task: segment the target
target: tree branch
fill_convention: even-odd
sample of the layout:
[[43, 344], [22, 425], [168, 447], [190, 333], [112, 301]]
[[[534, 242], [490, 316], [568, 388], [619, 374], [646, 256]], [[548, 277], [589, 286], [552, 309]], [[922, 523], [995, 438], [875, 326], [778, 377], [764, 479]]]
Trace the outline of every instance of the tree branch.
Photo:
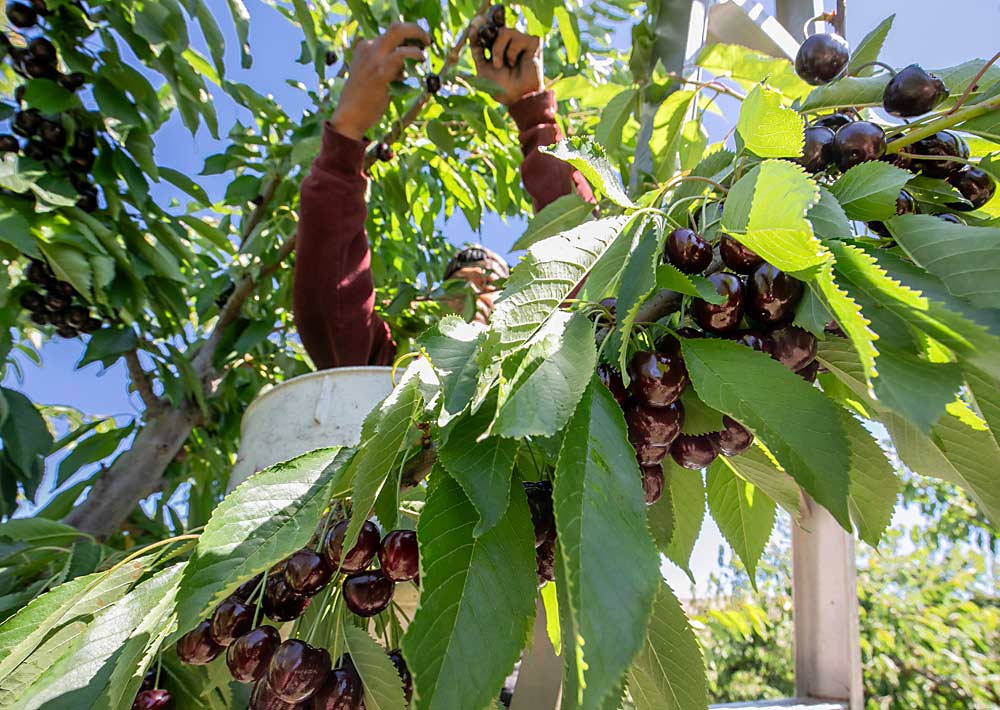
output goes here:
[[132, 383], [144, 404], [149, 415], [155, 415], [164, 406], [164, 402], [154, 393], [151, 380], [142, 367], [138, 357], [138, 352], [134, 349], [125, 353], [124, 357]]
[[837, 34], [843, 37], [846, 37], [846, 0], [837, 0], [835, 14], [832, 22]]

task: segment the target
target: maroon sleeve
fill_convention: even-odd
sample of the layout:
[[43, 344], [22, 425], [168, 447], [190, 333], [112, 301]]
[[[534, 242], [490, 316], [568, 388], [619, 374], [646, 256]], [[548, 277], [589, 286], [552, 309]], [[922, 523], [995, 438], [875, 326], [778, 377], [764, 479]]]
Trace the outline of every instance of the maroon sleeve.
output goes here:
[[588, 202], [596, 203], [592, 189], [581, 173], [570, 165], [554, 157], [541, 153], [538, 147], [552, 145], [564, 137], [555, 119], [557, 108], [554, 94], [549, 90], [528, 95], [509, 107], [509, 111], [520, 131], [520, 142], [524, 159], [521, 166], [522, 179], [537, 212], [558, 198], [575, 191]]
[[388, 327], [374, 312], [374, 286], [370, 268], [371, 256], [364, 226], [367, 215], [365, 199], [366, 179], [362, 172], [366, 143], [343, 137], [327, 123], [324, 127], [321, 152], [301, 186], [293, 297], [295, 321], [304, 346], [318, 369], [358, 365], [388, 365], [394, 360], [395, 348]]

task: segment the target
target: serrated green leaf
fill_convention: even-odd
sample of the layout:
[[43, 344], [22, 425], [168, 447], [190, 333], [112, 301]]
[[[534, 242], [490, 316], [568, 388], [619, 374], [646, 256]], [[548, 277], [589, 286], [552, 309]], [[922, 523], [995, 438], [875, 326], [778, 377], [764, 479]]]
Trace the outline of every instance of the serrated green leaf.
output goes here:
[[[493, 701], [527, 641], [535, 611], [536, 583], [534, 537], [526, 498], [519, 483], [513, 487], [510, 504], [505, 515], [492, 530], [477, 538], [472, 536], [479, 516], [459, 485], [438, 467], [431, 475], [431, 489], [418, 524], [421, 573], [421, 603], [402, 641], [403, 653], [415, 681], [413, 706], [430, 710], [464, 710], [484, 707]], [[489, 629], [489, 643], [483, 643], [483, 632]]]
[[954, 400], [963, 380], [959, 367], [952, 363], [933, 363], [922, 359], [913, 354], [888, 348], [882, 348], [878, 360], [879, 376], [873, 381], [875, 394], [883, 405], [904, 416], [925, 433], [929, 432], [934, 423], [944, 414], [945, 407]]
[[608, 150], [613, 151], [621, 147], [622, 133], [625, 125], [632, 115], [636, 105], [637, 89], [629, 88], [623, 91], [613, 98], [601, 112], [601, 118], [595, 129], [595, 139]]
[[91, 291], [92, 279], [90, 262], [87, 256], [83, 251], [65, 244], [39, 242], [39, 247], [59, 279], [69, 282], [79, 293], [90, 296]]
[[367, 710], [403, 710], [406, 706], [401, 679], [385, 651], [364, 630], [347, 623], [344, 628], [345, 645], [364, 686], [364, 703]]
[[[565, 575], [557, 578], [568, 588], [566, 613], [571, 624], [562, 623], [566, 659], [573, 658], [566, 670], [575, 677], [576, 693], [564, 693], [563, 704], [565, 708], [602, 708], [642, 644], [659, 579], [656, 549], [645, 526], [645, 505], [635, 453], [627, 441], [624, 416], [606, 388], [594, 377], [566, 430], [557, 465], [553, 496], [558, 535], [559, 556]], [[627, 556], [620, 555], [621, 548], [630, 550]]]
[[[995, 440], [1000, 442], [1000, 398], [997, 393], [1000, 389], [996, 379], [982, 370], [967, 362], [962, 362], [961, 367], [969, 392], [978, 411], [987, 424]], [[0, 526], [0, 531], [4, 527]]]
[[676, 174], [679, 166], [679, 152], [682, 141], [682, 133], [685, 120], [690, 114], [690, 108], [697, 92], [686, 90], [678, 90], [669, 95], [660, 105], [651, 119], [651, 133], [648, 143], [650, 158], [655, 162], [653, 166], [645, 165], [642, 145], [637, 151], [635, 161], [645, 170], [651, 170], [656, 180], [665, 182]]
[[[726, 150], [717, 150], [702, 158], [690, 175], [707, 178], [717, 182], [723, 182], [732, 172], [736, 154]], [[685, 212], [692, 207], [692, 198], [702, 195], [711, 188], [706, 182], [695, 180], [689, 180], [681, 183], [673, 194], [672, 205], [670, 213], [672, 218], [682, 222], [685, 218]]]
[[842, 206], [828, 189], [822, 186], [819, 188], [820, 194], [820, 200], [809, 211], [807, 216], [813, 228], [815, 235], [822, 239], [850, 239], [854, 237], [854, 232]]
[[707, 682], [701, 649], [682, 606], [668, 585], [660, 584], [658, 590], [644, 644], [629, 670], [629, 689], [637, 710], [702, 710], [708, 707]]
[[892, 14], [880, 23], [877, 27], [867, 34], [851, 53], [851, 58], [848, 67], [848, 74], [858, 76], [870, 76], [877, 71], [877, 67], [871, 66], [861, 68], [865, 65], [878, 60], [888, 35], [892, 28], [896, 15]]
[[759, 444], [753, 446], [741, 455], [734, 457], [725, 457], [726, 463], [736, 474], [762, 491], [771, 498], [791, 515], [793, 520], [798, 518], [801, 505], [801, 491], [796, 483]]
[[881, 105], [885, 88], [889, 81], [888, 73], [870, 77], [845, 77], [815, 89], [803, 99], [799, 107], [800, 111], [810, 113], [822, 113], [839, 110], [845, 106], [874, 106]]
[[100, 460], [112, 455], [124, 439], [132, 433], [135, 424], [131, 423], [126, 426], [96, 433], [78, 443], [72, 450], [59, 464], [54, 484], [59, 487], [83, 466]]
[[428, 355], [441, 383], [442, 405], [438, 420], [439, 426], [445, 426], [465, 409], [473, 395], [478, 374], [476, 355], [485, 330], [479, 323], [468, 323], [456, 316], [447, 316], [424, 334], [419, 341]]
[[846, 450], [847, 442], [834, 405], [817, 390], [768, 356], [729, 341], [683, 339], [682, 343], [684, 358], [693, 386], [703, 401], [737, 420], [749, 429], [765, 444], [785, 470], [847, 529], [850, 525], [847, 501], [849, 460]]
[[693, 388], [687, 387], [680, 398], [683, 406], [683, 422], [682, 433], [690, 435], [697, 435], [720, 431], [724, 428], [723, 421], [723, 414], [704, 404], [697, 395]]
[[526, 249], [534, 244], [548, 238], [569, 230], [583, 223], [593, 214], [594, 205], [584, 200], [578, 193], [574, 192], [557, 199], [538, 212], [530, 221], [527, 229], [511, 248], [511, 252]]
[[706, 490], [709, 509], [721, 532], [747, 570], [750, 583], [756, 589], [755, 569], [773, 529], [776, 511], [775, 502], [763, 492], [736, 475], [725, 457], [719, 457], [709, 468], [706, 475]]
[[[678, 465], [669, 456], [664, 464], [665, 487], [669, 492], [669, 502], [672, 513], [672, 532], [666, 544], [657, 534], [657, 541], [662, 552], [687, 574], [693, 585], [695, 581], [690, 566], [690, 558], [701, 530], [705, 512], [705, 489], [701, 472], [691, 471]], [[653, 525], [654, 532], [658, 529]]]
[[798, 77], [791, 62], [787, 59], [764, 55], [746, 47], [734, 44], [708, 44], [701, 50], [696, 60], [697, 65], [709, 70], [713, 75], [729, 75], [747, 90], [763, 82], [779, 91], [785, 99], [795, 99], [807, 95], [813, 88]]
[[9, 412], [0, 429], [0, 438], [3, 442], [5, 455], [26, 475], [41, 466], [42, 459], [48, 454], [52, 446], [53, 438], [42, 415], [27, 397], [21, 393], [7, 388], [2, 388], [4, 399]]
[[331, 464], [340, 452], [339, 447], [317, 450], [272, 466], [250, 477], [226, 497], [215, 509], [184, 572], [178, 596], [178, 636], [188, 631], [208, 615], [215, 606], [244, 581], [267, 569], [308, 542], [328, 501], [329, 484], [338, 470]]
[[653, 229], [653, 224], [646, 224], [638, 243], [629, 256], [622, 273], [621, 286], [617, 296], [616, 311], [617, 322], [615, 330], [611, 334], [610, 355], [617, 363], [625, 384], [629, 385], [629, 374], [626, 365], [627, 349], [626, 344], [632, 332], [639, 308], [654, 291], [656, 284], [656, 268], [664, 236], [661, 230]]
[[912, 177], [910, 172], [881, 161], [869, 161], [850, 168], [829, 188], [843, 208], [848, 218], [861, 221], [875, 221], [888, 220], [896, 214], [896, 202], [901, 191]]
[[747, 149], [759, 157], [766, 158], [794, 157], [802, 154], [804, 143], [804, 121], [798, 113], [782, 106], [780, 93], [757, 85], [747, 96], [742, 105], [736, 128]]
[[669, 289], [687, 295], [699, 298], [713, 304], [722, 304], [726, 298], [719, 294], [713, 284], [704, 276], [684, 274], [671, 264], [663, 263], [656, 267], [656, 285], [660, 288]]
[[844, 409], [840, 413], [849, 443], [851, 459], [850, 504], [851, 516], [860, 538], [873, 547], [877, 547], [882, 535], [890, 523], [897, 498], [902, 486], [885, 454], [865, 426]]
[[541, 152], [555, 157], [568, 163], [579, 170], [589, 182], [592, 187], [604, 194], [607, 198], [620, 207], [632, 208], [636, 206], [625, 192], [621, 179], [609, 161], [603, 148], [592, 139], [581, 137], [570, 137], [562, 140], [552, 146], [540, 148]]
[[23, 100], [30, 106], [44, 113], [58, 114], [66, 111], [78, 103], [74, 94], [50, 79], [30, 79], [26, 82]]
[[833, 318], [822, 297], [818, 293], [818, 289], [813, 283], [805, 289], [803, 297], [797, 308], [793, 324], [806, 330], [817, 337], [825, 337], [825, 326]]

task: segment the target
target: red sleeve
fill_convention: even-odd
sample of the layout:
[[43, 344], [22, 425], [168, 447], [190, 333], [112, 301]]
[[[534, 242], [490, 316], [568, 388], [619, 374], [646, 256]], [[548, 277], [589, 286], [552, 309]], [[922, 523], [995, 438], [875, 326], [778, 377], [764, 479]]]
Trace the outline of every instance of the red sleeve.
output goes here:
[[324, 127], [321, 152], [301, 186], [293, 299], [295, 321], [304, 346], [318, 369], [357, 365], [388, 365], [394, 360], [395, 348], [388, 327], [374, 312], [374, 286], [370, 268], [371, 256], [364, 226], [367, 215], [365, 199], [366, 179], [362, 172], [366, 144], [340, 135], [327, 123]]
[[562, 139], [563, 135], [555, 119], [557, 108], [554, 94], [550, 90], [528, 95], [509, 107], [509, 111], [520, 131], [520, 142], [524, 159], [521, 166], [522, 179], [537, 212], [560, 197], [575, 191], [588, 202], [596, 203], [593, 192], [583, 175], [570, 165], [554, 157], [541, 153], [538, 147], [551, 145]]

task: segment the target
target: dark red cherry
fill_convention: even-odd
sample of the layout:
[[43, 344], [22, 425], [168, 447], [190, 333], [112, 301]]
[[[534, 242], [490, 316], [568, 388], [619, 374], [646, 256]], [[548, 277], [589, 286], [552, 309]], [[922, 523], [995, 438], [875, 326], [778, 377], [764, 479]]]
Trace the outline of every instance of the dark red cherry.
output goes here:
[[45, 161], [51, 157], [52, 153], [50, 148], [46, 145], [36, 140], [33, 140], [26, 143], [24, 147], [24, 155], [31, 159], [39, 161]]
[[919, 66], [915, 64], [902, 69], [890, 80], [885, 89], [883, 97], [883, 107], [889, 114], [900, 117], [911, 117], [923, 115], [931, 111], [949, 96], [949, 90], [940, 79], [926, 72]]
[[383, 538], [379, 550], [380, 567], [387, 577], [396, 583], [415, 579], [419, 574], [419, 551], [416, 531], [410, 530], [396, 530], [389, 533]]
[[172, 710], [174, 706], [174, 702], [172, 696], [167, 690], [159, 689], [153, 689], [140, 692], [136, 697], [132, 705], [132, 710]]
[[477, 39], [479, 46], [488, 51], [491, 51], [498, 37], [499, 31], [497, 27], [491, 23], [487, 23], [479, 27]]
[[397, 671], [403, 684], [404, 697], [408, 704], [412, 696], [412, 677], [409, 671], [405, 660], [400, 649], [392, 650], [388, 655], [390, 660], [393, 664]]
[[808, 83], [814, 85], [826, 84], [841, 76], [847, 67], [850, 57], [849, 45], [843, 37], [832, 33], [823, 33], [810, 36], [800, 47], [795, 60], [795, 70], [799, 77]]
[[8, 134], [2, 134], [0, 137], [0, 152], [5, 153], [16, 153], [20, 151], [20, 143], [15, 135]]
[[60, 78], [59, 83], [62, 87], [71, 92], [75, 92], [82, 88], [86, 82], [86, 75], [81, 72], [71, 72], [71, 73]]
[[802, 155], [797, 162], [807, 171], [811, 173], [818, 173], [835, 161], [834, 146], [836, 135], [833, 129], [826, 127], [810, 127], [805, 129], [805, 141]]
[[57, 334], [62, 338], [67, 339], [71, 339], [75, 338], [79, 336], [79, 331], [71, 326], [67, 325], [63, 325], [57, 328]]
[[866, 121], [857, 121], [841, 128], [837, 131], [834, 144], [834, 153], [838, 168], [843, 171], [865, 162], [881, 159], [885, 154], [887, 144], [884, 130], [876, 124]]
[[966, 161], [970, 156], [970, 148], [965, 139], [949, 131], [942, 131], [923, 139], [903, 148], [898, 155], [904, 162], [903, 167], [931, 178], [945, 179], [953, 173], [962, 169], [965, 164], [959, 161], [926, 159], [915, 157], [911, 158], [910, 155], [918, 155], [940, 157], [954, 157]]
[[262, 677], [255, 683], [252, 691], [248, 710], [294, 710], [303, 706], [294, 703], [289, 703], [279, 698], [268, 685], [266, 677]]
[[241, 682], [253, 682], [264, 676], [267, 671], [271, 658], [281, 643], [281, 636], [277, 629], [268, 625], [263, 625], [244, 634], [235, 640], [228, 648], [226, 657], [227, 665], [234, 679]]
[[50, 12], [50, 11], [47, 5], [46, 0], [31, 0], [30, 4], [36, 11], [38, 15], [43, 16], [47, 16]]
[[613, 368], [604, 364], [600, 364], [597, 368], [597, 373], [600, 380], [608, 389], [614, 398], [620, 406], [624, 406], [627, 399], [627, 391], [623, 382], [621, 374]]
[[692, 470], [699, 470], [708, 466], [717, 458], [718, 452], [715, 446], [714, 437], [708, 434], [702, 435], [681, 435], [670, 448], [671, 455], [677, 464]]
[[428, 93], [432, 94], [436, 94], [440, 91], [442, 84], [440, 76], [434, 72], [425, 76], [425, 87]]
[[335, 64], [339, 61], [339, 56], [337, 52], [332, 50], [328, 50], [325, 54], [324, 58], [326, 66], [331, 66]]
[[794, 326], [785, 326], [770, 333], [768, 337], [770, 342], [770, 355], [795, 373], [805, 367], [815, 359], [817, 354], [817, 339], [810, 333], [801, 328]]
[[971, 203], [971, 207], [963, 203], [953, 203], [948, 206], [960, 211], [969, 211], [983, 207], [992, 199], [996, 191], [996, 184], [991, 176], [981, 169], [971, 166], [966, 166], [960, 171], [948, 177], [948, 182], [952, 185]]
[[394, 151], [391, 146], [383, 142], [376, 145], [375, 152], [376, 157], [379, 161], [386, 162], [392, 161], [394, 159], [395, 155]]
[[536, 549], [536, 573], [537, 583], [539, 587], [543, 586], [546, 582], [554, 581], [554, 570], [555, 540], [547, 540], [543, 545]]
[[[910, 193], [902, 189], [896, 201], [896, 215], [913, 214], [918, 212], [917, 203]], [[869, 228], [874, 232], [883, 237], [888, 238], [892, 235], [884, 222], [877, 221], [868, 223]]]
[[535, 534], [535, 545], [537, 549], [545, 540], [554, 539], [556, 534], [552, 495], [552, 485], [550, 481], [524, 481], [523, 487], [527, 497]]
[[343, 586], [343, 595], [346, 606], [354, 614], [363, 617], [371, 617], [385, 610], [390, 604], [393, 595], [395, 583], [380, 570], [373, 570], [353, 574], [345, 578]]
[[664, 259], [682, 272], [688, 274], [700, 274], [712, 263], [712, 245], [690, 229], [681, 228], [673, 230], [667, 237], [664, 252]]
[[263, 573], [261, 573], [240, 585], [230, 596], [231, 596], [244, 601], [249, 601], [263, 579]]
[[341, 522], [328, 532], [323, 548], [323, 553], [331, 567], [335, 570], [339, 568], [346, 572], [356, 572], [367, 568], [377, 554], [380, 538], [377, 526], [372, 521], [366, 521], [361, 528], [357, 542], [351, 550], [341, 559], [343, 542], [350, 522], [346, 520]]
[[309, 705], [310, 710], [364, 710], [364, 689], [361, 679], [349, 657], [345, 656], [338, 665], [327, 677], [322, 687], [312, 698]]
[[628, 425], [629, 438], [636, 446], [646, 444], [661, 447], [668, 447], [679, 436], [683, 423], [683, 406], [678, 401], [666, 407], [648, 407], [637, 401], [629, 406], [626, 413], [626, 421]]
[[820, 117], [813, 121], [812, 126], [817, 127], [825, 127], [836, 131], [843, 126], [853, 122], [857, 120], [855, 116], [851, 114], [839, 112]]
[[695, 299], [693, 310], [694, 319], [700, 327], [707, 331], [718, 334], [723, 334], [732, 332], [738, 328], [744, 314], [744, 289], [742, 280], [737, 276], [727, 273], [716, 273], [707, 277], [713, 284], [718, 294], [724, 296], [726, 300], [722, 304], [716, 305], [700, 299]]
[[101, 329], [103, 323], [99, 318], [90, 317], [80, 329], [82, 333], [89, 334], [94, 333]]
[[766, 323], [778, 323], [791, 317], [803, 293], [803, 283], [769, 264], [764, 262], [747, 279], [747, 313], [756, 320]]
[[742, 331], [734, 335], [734, 341], [759, 352], [769, 353], [769, 343], [765, 335], [752, 331]]
[[54, 150], [60, 150], [65, 146], [66, 140], [66, 132], [64, 128], [61, 124], [54, 121], [44, 120], [39, 129], [39, 136], [48, 147]]
[[761, 257], [732, 237], [725, 235], [720, 242], [720, 253], [723, 263], [732, 271], [742, 274], [748, 274], [764, 261]]
[[304, 548], [297, 551], [287, 558], [284, 573], [285, 580], [290, 590], [294, 593], [309, 597], [313, 596], [325, 587], [333, 577], [334, 571], [325, 558], [314, 550], [309, 548]]
[[69, 308], [66, 313], [66, 320], [68, 324], [76, 328], [82, 328], [90, 317], [88, 307], [77, 305]]
[[666, 407], [677, 401], [688, 384], [689, 380], [688, 374], [683, 362], [679, 357], [660, 352], [638, 351], [632, 358], [629, 365], [629, 373], [632, 380], [632, 392], [638, 400], [651, 407]]
[[54, 279], [54, 275], [50, 267], [44, 261], [36, 260], [32, 260], [29, 264], [25, 271], [26, 278], [31, 282], [38, 285], [45, 285], [50, 281]]
[[28, 44], [28, 52], [38, 60], [48, 64], [53, 64], [57, 62], [58, 56], [57, 50], [50, 40], [44, 37], [37, 37]]
[[496, 28], [502, 28], [506, 26], [506, 8], [502, 3], [491, 7], [488, 13], [489, 22]]
[[225, 649], [213, 640], [210, 633], [210, 622], [206, 620], [199, 623], [194, 629], [183, 636], [176, 642], [176, 652], [178, 657], [182, 662], [193, 665], [206, 665], [216, 658]]
[[12, 129], [14, 133], [23, 137], [30, 137], [35, 135], [44, 120], [37, 109], [31, 108], [16, 113], [12, 125]]
[[661, 498], [664, 487], [664, 476], [662, 466], [658, 465], [641, 467], [643, 487], [646, 505], [651, 505], [655, 503]]
[[20, 295], [19, 302], [22, 308], [32, 312], [43, 310], [45, 305], [45, 299], [42, 295], [35, 291], [26, 291]]
[[210, 633], [213, 640], [221, 646], [228, 646], [241, 636], [251, 630], [256, 609], [240, 600], [233, 597], [229, 597], [217, 606], [212, 615], [210, 622]]
[[669, 452], [669, 446], [656, 445], [649, 443], [633, 443], [636, 453], [636, 457], [640, 467], [658, 465], [664, 460]]
[[745, 452], [752, 444], [754, 440], [753, 434], [739, 423], [728, 416], [723, 416], [724, 429], [714, 434], [714, 443], [719, 452], [727, 456], [736, 456]]
[[37, 24], [38, 19], [38, 15], [36, 11], [32, 6], [19, 2], [7, 3], [6, 11], [6, 15], [11, 24], [20, 29], [26, 29], [32, 27]]
[[314, 647], [298, 639], [290, 639], [280, 644], [274, 652], [268, 665], [266, 678], [268, 685], [277, 697], [287, 702], [298, 703], [305, 701], [317, 692], [322, 686], [331, 670], [331, 660], [328, 652], [324, 649]]
[[814, 360], [810, 364], [799, 370], [795, 373], [811, 384], [816, 381], [820, 366], [819, 360]]
[[310, 603], [310, 598], [295, 593], [288, 587], [283, 572], [269, 575], [265, 585], [262, 609], [267, 616], [275, 621], [284, 622], [291, 621], [301, 616], [306, 610]]
[[48, 282], [48, 289], [50, 294], [57, 295], [70, 299], [74, 298], [79, 295], [75, 288], [69, 283], [65, 281], [57, 281]]

